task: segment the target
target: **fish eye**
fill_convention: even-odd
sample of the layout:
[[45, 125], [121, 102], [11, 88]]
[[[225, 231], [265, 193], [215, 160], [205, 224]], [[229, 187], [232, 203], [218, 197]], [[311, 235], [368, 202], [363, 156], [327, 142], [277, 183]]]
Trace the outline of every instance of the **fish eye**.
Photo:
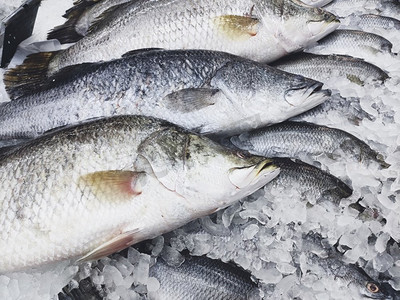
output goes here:
[[375, 293], [379, 292], [379, 288], [378, 285], [372, 282], [368, 282], [366, 286], [366, 287], [371, 293]]

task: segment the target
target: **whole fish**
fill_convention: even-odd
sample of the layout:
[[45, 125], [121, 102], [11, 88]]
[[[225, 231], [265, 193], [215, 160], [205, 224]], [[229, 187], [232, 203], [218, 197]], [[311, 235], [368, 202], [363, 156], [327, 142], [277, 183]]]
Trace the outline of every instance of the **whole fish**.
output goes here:
[[387, 73], [375, 65], [368, 63], [361, 59], [354, 58], [349, 56], [337, 55], [319, 55], [308, 53], [298, 53], [298, 54], [285, 57], [271, 64], [273, 66], [281, 70], [292, 73], [304, 76], [309, 78], [326, 82], [337, 76], [346, 78], [351, 82], [360, 85], [370, 81], [384, 81], [389, 77]]
[[337, 282], [340, 288], [345, 289], [348, 293], [349, 299], [384, 299], [388, 300], [393, 299], [400, 299], [400, 293], [392, 288], [388, 283], [380, 282], [374, 280], [360, 268], [352, 264], [345, 264], [339, 257], [335, 256], [322, 257], [310, 252], [306, 252], [301, 255], [300, 260], [300, 267], [303, 274], [312, 274], [321, 279], [329, 277], [333, 278], [335, 282]]
[[343, 198], [349, 197], [352, 193], [352, 189], [339, 179], [332, 175], [318, 168], [298, 160], [294, 161], [288, 158], [274, 158], [274, 162], [281, 170], [279, 175], [266, 186], [269, 188], [288, 188], [295, 187], [303, 199], [313, 204], [317, 202], [327, 200], [337, 204]]
[[339, 29], [322, 39], [313, 47], [307, 49], [307, 51], [316, 54], [337, 54], [348, 55], [364, 59], [367, 61], [371, 61], [376, 54], [384, 54], [391, 55], [392, 43], [381, 36], [371, 33], [355, 30]]
[[87, 0], [82, 0], [74, 3], [73, 7], [66, 11], [64, 17], [68, 20], [63, 24], [58, 26], [51, 30], [48, 35], [48, 39], [58, 39], [62, 43], [72, 43], [77, 41], [86, 35], [89, 28], [101, 14], [114, 6], [128, 2], [133, 0], [95, 0], [91, 1]]
[[375, 32], [374, 29], [396, 30], [400, 30], [400, 20], [390, 17], [383, 16], [372, 14], [365, 14], [361, 15], [352, 15], [347, 18], [358, 25], [358, 27], [364, 31], [369, 32]]
[[5, 81], [11, 94], [21, 97], [0, 106], [0, 139], [8, 140], [34, 137], [43, 132], [56, 127], [75, 123], [91, 118], [127, 114], [137, 114], [158, 117], [201, 133], [239, 132], [267, 124], [279, 122], [309, 109], [328, 99], [329, 91], [321, 89], [322, 84], [313, 80], [281, 71], [274, 68], [226, 53], [200, 50], [174, 50], [170, 51], [154, 50], [131, 53], [123, 58], [107, 62], [72, 66], [48, 80], [35, 78], [19, 78], [18, 69], [5, 74]]
[[66, 259], [75, 259], [79, 262], [100, 258], [139, 242], [172, 230], [196, 218], [207, 215], [227, 206], [257, 190], [278, 175], [279, 169], [269, 159], [253, 156], [245, 158], [205, 138], [187, 132], [160, 120], [139, 116], [122, 116], [94, 121], [51, 133], [14, 149], [0, 159], [0, 184], [2, 191], [8, 191], [0, 194], [0, 225], [1, 229], [0, 258], [0, 273], [24, 269]]
[[212, 299], [215, 300], [224, 300], [261, 299], [258, 295], [257, 286], [250, 278], [250, 274], [241, 269], [230, 264], [224, 263], [220, 261], [203, 257], [190, 257], [179, 267], [170, 266], [160, 258], [157, 263], [149, 269], [149, 276], [157, 278], [160, 284], [160, 288], [153, 292], [148, 293], [149, 299], [154, 300], [162, 300], [166, 299], [183, 300], [191, 299], [204, 300]]
[[338, 28], [339, 22], [334, 15], [321, 9], [313, 8], [304, 4], [297, 0], [236, 0], [230, 1], [228, 5], [217, 0], [138, 0], [115, 6], [102, 15], [98, 22], [92, 25], [87, 35], [69, 48], [60, 52], [51, 53], [45, 52], [34, 55], [36, 64], [26, 65], [27, 70], [34, 70], [40, 68], [47, 70], [48, 74], [53, 74], [64, 67], [85, 62], [92, 62], [108, 60], [116, 58], [131, 50], [144, 48], [185, 49], [203, 49], [223, 51], [238, 55], [258, 61], [268, 62], [313, 43]]
[[361, 12], [361, 14], [370, 13], [396, 18], [400, 17], [400, 2], [397, 0], [334, 0], [324, 7], [329, 11], [331, 11], [341, 17], [345, 17], [353, 13]]
[[288, 121], [282, 123], [240, 134], [240, 135], [231, 137], [231, 142], [238, 148], [249, 151], [250, 153], [269, 157], [273, 156], [277, 156], [299, 158], [303, 154], [309, 155], [313, 157], [324, 154], [331, 158], [342, 157], [341, 150], [346, 154], [346, 159], [353, 159], [362, 163], [368, 164], [371, 162], [377, 162], [383, 167], [388, 167], [382, 156], [372, 149], [364, 142], [352, 135], [342, 130], [325, 126], [302, 122], [296, 122]]

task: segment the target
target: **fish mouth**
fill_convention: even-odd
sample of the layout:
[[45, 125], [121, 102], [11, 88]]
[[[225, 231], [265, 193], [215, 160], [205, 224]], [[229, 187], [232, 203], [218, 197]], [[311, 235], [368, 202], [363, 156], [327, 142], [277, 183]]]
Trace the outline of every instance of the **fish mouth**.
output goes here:
[[245, 167], [233, 168], [229, 170], [229, 179], [232, 184], [238, 189], [243, 189], [251, 187], [260, 187], [266, 184], [276, 177], [280, 173], [280, 168], [270, 159], [264, 159], [258, 163]]
[[328, 99], [331, 95], [331, 91], [326, 89], [327, 90], [322, 90], [323, 83], [314, 81], [315, 82], [307, 84], [306, 82], [296, 87], [292, 88], [285, 92], [284, 98], [287, 103], [292, 106], [304, 109], [303, 111], [310, 109], [322, 103]]
[[317, 20], [313, 20], [307, 21], [307, 26], [309, 31], [313, 37], [313, 41], [317, 41], [323, 37], [329, 34], [338, 28], [340, 24], [340, 20], [333, 14], [328, 12], [324, 12], [321, 19]]

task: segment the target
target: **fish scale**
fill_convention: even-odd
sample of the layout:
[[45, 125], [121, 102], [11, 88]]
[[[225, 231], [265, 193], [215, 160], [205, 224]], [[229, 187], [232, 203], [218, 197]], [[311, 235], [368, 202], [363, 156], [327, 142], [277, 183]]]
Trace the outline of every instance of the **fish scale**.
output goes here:
[[[38, 266], [60, 260], [73, 259], [91, 260], [116, 252], [130, 245], [172, 230], [192, 220], [220, 209], [255, 191], [277, 175], [280, 170], [269, 160], [255, 156], [244, 159], [205, 138], [190, 134], [163, 121], [139, 116], [122, 116], [114, 118], [98, 120], [57, 131], [15, 148], [0, 159], [0, 185], [2, 191], [9, 191], [0, 194], [0, 222], [2, 242], [0, 246], [0, 273]], [[187, 141], [181, 144], [175, 141]]]

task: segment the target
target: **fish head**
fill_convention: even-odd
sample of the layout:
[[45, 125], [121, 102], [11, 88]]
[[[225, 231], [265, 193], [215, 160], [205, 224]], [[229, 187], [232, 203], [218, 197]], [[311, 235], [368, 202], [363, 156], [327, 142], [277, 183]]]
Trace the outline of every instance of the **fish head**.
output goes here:
[[223, 208], [235, 201], [252, 193], [267, 183], [279, 174], [279, 169], [271, 160], [257, 156], [243, 155], [222, 146], [205, 137], [186, 132], [178, 128], [173, 127], [154, 133], [142, 143], [138, 150], [138, 157], [135, 168], [147, 172], [152, 172], [162, 185], [187, 199], [197, 200], [201, 197], [204, 206], [209, 206], [217, 208]]
[[322, 89], [323, 83], [302, 76], [289, 73], [260, 63], [256, 63], [248, 61], [237, 61], [226, 64], [223, 68], [219, 69], [211, 81], [212, 87], [220, 90], [229, 100], [225, 104], [224, 111], [232, 111], [239, 112], [234, 117], [240, 116], [240, 120], [234, 128], [238, 128], [235, 133], [240, 132], [270, 124], [277, 123], [304, 112], [320, 104], [330, 98], [331, 91]]
[[383, 299], [387, 300], [392, 299], [400, 299], [400, 292], [396, 291], [387, 283], [380, 283], [371, 279], [361, 282], [353, 283], [358, 291], [358, 295], [363, 299]]
[[309, 6], [298, 0], [255, 0], [255, 4], [264, 25], [276, 39], [279, 43], [288, 53], [305, 47], [317, 41], [332, 32], [339, 26], [340, 22], [335, 15], [320, 8]]

